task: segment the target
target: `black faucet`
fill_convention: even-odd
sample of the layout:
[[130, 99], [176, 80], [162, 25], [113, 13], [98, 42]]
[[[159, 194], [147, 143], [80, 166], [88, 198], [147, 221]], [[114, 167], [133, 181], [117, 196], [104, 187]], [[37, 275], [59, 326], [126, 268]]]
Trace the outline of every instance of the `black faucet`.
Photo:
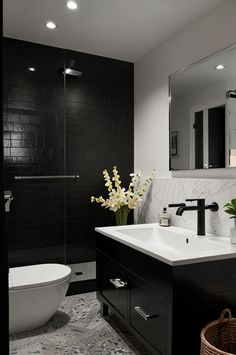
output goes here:
[[211, 211], [216, 211], [220, 208], [216, 202], [213, 202], [209, 205], [205, 205], [205, 199], [187, 199], [184, 201], [197, 201], [197, 205], [193, 206], [188, 206], [187, 207], [185, 203], [174, 204], [170, 204], [167, 206], [172, 207], [178, 207], [177, 212], [176, 210], [176, 215], [182, 216], [183, 212], [186, 211], [191, 211], [195, 210], [198, 212], [197, 217], [197, 235], [205, 235], [205, 210], [209, 209]]

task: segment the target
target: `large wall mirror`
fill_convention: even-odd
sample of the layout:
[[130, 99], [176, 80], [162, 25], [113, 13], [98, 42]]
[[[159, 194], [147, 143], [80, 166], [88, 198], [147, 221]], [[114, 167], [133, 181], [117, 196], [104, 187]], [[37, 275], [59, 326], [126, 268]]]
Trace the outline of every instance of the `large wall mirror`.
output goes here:
[[233, 45], [175, 74], [171, 75], [169, 79], [170, 87], [170, 170], [202, 169], [219, 168], [227, 168], [236, 167], [236, 45]]

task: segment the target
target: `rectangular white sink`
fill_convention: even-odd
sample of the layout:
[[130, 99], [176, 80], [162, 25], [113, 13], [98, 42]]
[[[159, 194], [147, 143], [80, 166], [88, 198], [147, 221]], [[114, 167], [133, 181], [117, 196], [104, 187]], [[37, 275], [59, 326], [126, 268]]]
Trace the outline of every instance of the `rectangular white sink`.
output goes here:
[[171, 265], [179, 265], [228, 258], [236, 257], [236, 246], [231, 245], [229, 238], [214, 235], [196, 236], [196, 233], [192, 231], [176, 227], [162, 227], [157, 224], [147, 224], [119, 226], [95, 228], [96, 231], [126, 245]]
[[200, 237], [191, 236], [190, 232], [187, 236], [182, 234], [179, 230], [177, 234], [177, 232], [169, 229], [162, 229], [157, 227], [151, 228], [144, 228], [137, 229], [129, 229], [115, 230], [125, 236], [128, 236], [138, 241], [144, 242], [155, 247], [157, 247], [168, 250], [173, 253], [179, 255], [179, 254], [192, 253], [211, 250], [221, 250], [227, 246], [221, 242]]

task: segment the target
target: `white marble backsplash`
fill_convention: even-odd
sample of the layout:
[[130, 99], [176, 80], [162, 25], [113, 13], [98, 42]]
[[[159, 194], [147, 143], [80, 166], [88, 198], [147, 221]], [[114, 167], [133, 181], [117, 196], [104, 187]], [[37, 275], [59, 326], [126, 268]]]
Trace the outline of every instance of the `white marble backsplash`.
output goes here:
[[[229, 219], [229, 215], [224, 212], [223, 207], [224, 204], [233, 198], [236, 198], [236, 179], [198, 179], [154, 178], [153, 182], [146, 196], [135, 211], [135, 223], [154, 223], [159, 221], [159, 214], [163, 207], [168, 207], [168, 203], [178, 203], [185, 202], [185, 199], [192, 198], [205, 198], [207, 205], [213, 202], [217, 202], [219, 206], [219, 210], [216, 212], [212, 212], [206, 209], [206, 232], [209, 233], [218, 235], [229, 236], [230, 229], [233, 225], [233, 220]], [[169, 208], [168, 210], [171, 214], [171, 223], [172, 225], [197, 231], [197, 211], [185, 211], [182, 216], [175, 216], [176, 208]], [[196, 204], [196, 200], [195, 202], [186, 202], [186, 204]]]

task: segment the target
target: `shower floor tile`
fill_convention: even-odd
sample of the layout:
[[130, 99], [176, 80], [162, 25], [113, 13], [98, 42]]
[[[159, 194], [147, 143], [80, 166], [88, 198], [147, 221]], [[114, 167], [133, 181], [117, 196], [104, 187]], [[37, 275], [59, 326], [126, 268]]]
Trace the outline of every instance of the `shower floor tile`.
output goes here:
[[88, 280], [95, 279], [96, 277], [96, 262], [94, 261], [90, 262], [89, 262], [74, 264], [69, 264], [68, 266], [71, 268], [72, 272], [72, 277], [71, 282], [83, 281]]
[[95, 292], [94, 292], [67, 297], [57, 312], [47, 324], [37, 329], [30, 331], [17, 334], [10, 337], [10, 355], [26, 355], [30, 354], [47, 355], [141, 355], [148, 355], [135, 341], [131, 334], [127, 332], [122, 328], [117, 328], [110, 320], [109, 323], [100, 316], [99, 309], [100, 305], [96, 298]]

